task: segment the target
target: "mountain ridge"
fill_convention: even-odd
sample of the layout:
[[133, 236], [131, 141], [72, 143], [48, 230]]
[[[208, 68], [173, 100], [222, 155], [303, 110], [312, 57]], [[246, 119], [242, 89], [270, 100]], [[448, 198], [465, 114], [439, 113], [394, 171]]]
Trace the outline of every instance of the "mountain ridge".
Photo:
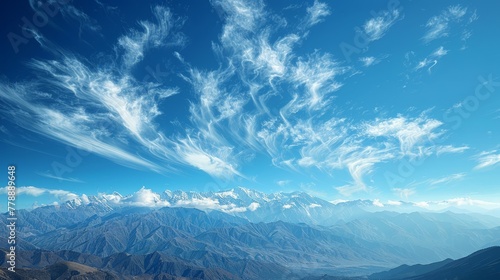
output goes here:
[[438, 262], [425, 265], [412, 265], [414, 266], [403, 265], [385, 272], [375, 273], [369, 276], [369, 280], [436, 280], [449, 279], [472, 280], [476, 279], [493, 280], [500, 279], [500, 246], [494, 246], [476, 251], [462, 258], [455, 260], [448, 259]]

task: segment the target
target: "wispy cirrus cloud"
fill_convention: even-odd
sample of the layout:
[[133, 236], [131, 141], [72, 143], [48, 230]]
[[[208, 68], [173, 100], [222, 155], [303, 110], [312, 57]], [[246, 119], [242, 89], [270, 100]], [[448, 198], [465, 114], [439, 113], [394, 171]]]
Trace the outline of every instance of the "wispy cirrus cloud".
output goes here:
[[[142, 60], [144, 56], [144, 52], [151, 48], [155, 48], [169, 44], [170, 45], [182, 45], [185, 41], [184, 36], [180, 33], [171, 34], [172, 29], [182, 24], [181, 19], [175, 19], [169, 9], [162, 6], [154, 6], [153, 12], [156, 22], [144, 21], [140, 21], [139, 24], [143, 30], [130, 30], [127, 35], [122, 36], [118, 40], [118, 44], [123, 50], [123, 63], [126, 67], [130, 67]], [[166, 39], [170, 36], [169, 40]]]
[[477, 162], [478, 162], [474, 169], [479, 170], [477, 169], [482, 169], [493, 166], [497, 165], [500, 161], [500, 153], [498, 153], [496, 149], [491, 151], [486, 151], [482, 152], [475, 156]]
[[467, 12], [467, 8], [460, 5], [453, 6], [449, 6], [438, 15], [432, 17], [427, 21], [426, 26], [427, 30], [422, 38], [426, 43], [439, 38], [444, 37], [449, 35], [450, 23], [458, 22], [461, 21]]
[[343, 68], [338, 65], [328, 54], [320, 55], [316, 53], [305, 60], [300, 59], [297, 64], [293, 69], [291, 78], [295, 85], [298, 86], [303, 85], [306, 89], [308, 94], [306, 98], [298, 98], [292, 106], [294, 110], [299, 110], [305, 107], [311, 110], [316, 110], [325, 106], [329, 101], [327, 95], [332, 92], [338, 90], [342, 84], [334, 79], [343, 72]]
[[76, 178], [67, 177], [57, 176], [54, 175], [49, 173], [50, 172], [38, 172], [37, 174], [41, 176], [53, 179], [69, 182], [80, 183], [84, 183], [83, 181]]
[[376, 64], [380, 61], [377, 58], [370, 56], [366, 57], [362, 57], [358, 60], [363, 64], [364, 67], [368, 67]]
[[451, 153], [461, 153], [465, 151], [470, 149], [469, 146], [463, 146], [457, 147], [450, 145], [446, 145], [444, 146], [440, 146], [436, 148], [436, 153], [438, 156], [442, 154]]
[[340, 164], [346, 166], [353, 180], [353, 184], [343, 186], [336, 188], [342, 195], [349, 196], [358, 192], [365, 192], [369, 190], [369, 188], [365, 183], [363, 179], [366, 174], [372, 172], [374, 166], [377, 164], [393, 158], [394, 156], [389, 149], [382, 149], [369, 146], [356, 150], [346, 154]]
[[[127, 151], [117, 143], [102, 139], [102, 135], [106, 135], [106, 123], [102, 120], [107, 116], [103, 115], [97, 115], [89, 116], [82, 107], [70, 108], [63, 106], [64, 110], [51, 109], [45, 105], [37, 103], [31, 93], [38, 90], [32, 85], [20, 85], [10, 86], [0, 83], [0, 96], [4, 100], [9, 101], [10, 105], [24, 113], [15, 115], [19, 125], [29, 130], [64, 143], [84, 150], [91, 151], [104, 157], [127, 166], [140, 166], [157, 170], [161, 170], [158, 166]], [[9, 110], [7, 114], [13, 114], [17, 111]], [[40, 119], [36, 116], [44, 116]]]
[[[193, 166], [215, 176], [238, 172], [226, 172], [219, 169], [229, 166], [216, 156], [205, 151], [200, 147], [192, 147], [183, 151], [192, 151], [188, 154], [175, 152], [176, 148], [185, 145], [184, 137], [167, 137], [159, 129], [154, 119], [160, 115], [159, 104], [167, 98], [178, 93], [177, 89], [149, 82], [139, 81], [129, 72], [129, 68], [143, 59], [145, 51], [151, 48], [178, 45], [183, 36], [171, 33], [180, 22], [174, 18], [168, 9], [158, 6], [152, 10], [157, 22], [141, 21], [142, 31], [133, 30], [118, 39], [117, 45], [123, 49], [122, 58], [123, 71], [116, 69], [117, 61], [109, 61], [100, 65], [93, 65], [77, 58], [71, 53], [62, 49], [57, 49], [58, 60], [32, 60], [29, 64], [39, 76], [37, 81], [19, 83], [13, 86], [0, 84], [3, 90], [0, 96], [14, 107], [21, 108], [26, 114], [19, 118], [20, 125], [25, 128], [72, 146], [93, 152], [126, 166], [145, 168], [156, 171], [175, 170], [170, 164], [185, 164]], [[221, 106], [224, 115], [234, 109], [234, 104], [226, 100]], [[132, 153], [131, 141], [139, 146], [139, 150]], [[40, 114], [45, 116], [33, 122], [33, 117]], [[56, 91], [62, 93], [55, 97], [51, 93]], [[66, 105], [70, 99], [72, 106]]]
[[463, 179], [466, 175], [465, 173], [458, 173], [454, 174], [436, 179], [433, 179], [429, 181], [429, 185], [431, 186], [438, 185], [447, 184], [454, 181], [458, 181]]
[[381, 39], [394, 24], [397, 20], [401, 19], [401, 13], [399, 9], [394, 9], [389, 11], [385, 11], [380, 15], [372, 18], [366, 21], [363, 26], [363, 31], [369, 41], [375, 41]]
[[42, 2], [34, 0], [29, 0], [29, 3], [34, 12], [40, 12], [45, 13], [44, 9], [53, 11], [48, 15], [56, 15], [60, 12], [66, 20], [73, 20], [79, 22], [80, 31], [80, 35], [85, 30], [95, 32], [99, 32], [102, 28], [95, 19], [92, 18], [87, 14], [70, 3], [70, 1], [64, 3], [60, 3], [56, 1], [52, 0]]
[[412, 120], [401, 116], [395, 118], [385, 119], [380, 119], [364, 125], [366, 133], [366, 135], [374, 137], [385, 137], [389, 139], [393, 139], [398, 141], [400, 149], [402, 155], [411, 157], [422, 156], [424, 151], [422, 149], [425, 144], [440, 136], [444, 132], [436, 130], [443, 124], [438, 120], [429, 118], [424, 115], [422, 115]]
[[[236, 155], [246, 155], [257, 152], [269, 153], [275, 163], [282, 162], [279, 142], [287, 142], [289, 138], [294, 136], [291, 122], [300, 121], [290, 116], [301, 110], [307, 111], [320, 109], [332, 99], [327, 95], [339, 88], [341, 84], [335, 79], [341, 73], [341, 69], [329, 54], [316, 53], [302, 57], [294, 57], [293, 48], [302, 38], [299, 30], [283, 35], [271, 42], [272, 29], [266, 18], [262, 2], [226, 1], [214, 1], [213, 5], [225, 15], [223, 30], [220, 39], [220, 45], [214, 45], [214, 53], [224, 52], [229, 61], [224, 68], [212, 71], [204, 71], [189, 67], [189, 75], [184, 77], [193, 87], [198, 97], [190, 106], [191, 119], [194, 125], [189, 132], [189, 139], [182, 140], [183, 144], [196, 143], [196, 150], [201, 150], [222, 160], [228, 171], [239, 164]], [[326, 6], [316, 2], [313, 10], [309, 10], [315, 22], [325, 15]], [[283, 100], [279, 114], [271, 113], [269, 102], [272, 98], [280, 95]], [[293, 88], [298, 92], [307, 94], [294, 93], [290, 95], [284, 95], [277, 90], [283, 90], [283, 84]], [[279, 127], [277, 131], [273, 130], [275, 125]]]
[[[352, 183], [338, 189], [341, 193], [348, 194], [371, 189], [364, 182], [364, 177], [371, 172], [376, 164], [416, 152], [440, 134], [434, 130], [441, 124], [435, 120], [404, 119], [398, 128], [379, 136], [367, 135], [361, 131], [371, 122], [355, 125], [343, 119], [324, 115], [323, 108], [333, 105], [333, 94], [343, 86], [339, 79], [348, 69], [337, 62], [331, 54], [317, 52], [300, 56], [294, 55], [294, 48], [303, 38], [301, 29], [279, 36], [275, 36], [266, 19], [268, 15], [262, 2], [214, 1], [214, 6], [222, 11], [224, 23], [219, 45], [214, 45], [215, 54], [225, 53], [229, 62], [226, 67], [211, 71], [203, 71], [193, 68], [185, 79], [192, 84], [198, 98], [190, 107], [191, 117], [195, 126], [189, 137], [198, 147], [212, 155], [222, 154], [214, 147], [223, 147], [225, 157], [217, 156], [229, 165], [236, 168], [238, 160], [236, 156], [249, 148], [254, 152], [262, 152], [270, 156], [275, 166], [298, 171], [309, 168], [317, 168], [328, 173], [338, 169], [347, 169], [352, 178]], [[371, 40], [379, 40], [401, 16], [398, 9], [367, 21], [364, 27]], [[398, 153], [390, 135], [397, 132], [400, 136], [403, 153]], [[373, 145], [369, 142], [378, 137], [383, 137], [385, 142]], [[368, 58], [366, 63], [375, 64], [376, 58]], [[315, 1], [316, 8], [326, 8]], [[221, 100], [228, 100], [224, 107]], [[245, 96], [240, 92], [249, 92]]]
[[331, 14], [331, 12], [327, 4], [326, 3], [322, 3], [316, 0], [315, 0], [313, 6], [307, 8], [307, 14], [308, 16], [306, 20], [307, 26], [312, 26], [324, 20], [324, 18]]
[[242, 176], [236, 169], [235, 160], [231, 160], [232, 150], [230, 147], [211, 147], [208, 149], [200, 147], [206, 145], [190, 138], [180, 139], [178, 144], [176, 144], [176, 151], [183, 161], [190, 165], [216, 177], [229, 178], [235, 175]]
[[[127, 69], [144, 58], [144, 52], [150, 48], [177, 44], [182, 36], [172, 35], [171, 29], [180, 23], [174, 19], [169, 10], [159, 5], [152, 9], [157, 23], [141, 20], [142, 31], [132, 30], [118, 39], [117, 45], [125, 51], [121, 54], [122, 61], [108, 60], [98, 66], [80, 59], [75, 54], [55, 46], [52, 53], [57, 57], [53, 60], [32, 60], [29, 64], [37, 75], [38, 80], [21, 82], [14, 85], [0, 83], [3, 90], [0, 96], [14, 107], [21, 108], [26, 114], [19, 118], [20, 125], [27, 129], [72, 146], [93, 152], [123, 165], [160, 171], [166, 169], [154, 163], [151, 154], [163, 160], [171, 160], [176, 158], [168, 148], [169, 143], [155, 125], [154, 118], [161, 114], [158, 108], [159, 103], [166, 98], [177, 93], [176, 88], [168, 88], [154, 83], [137, 81]], [[139, 153], [129, 151], [130, 140], [143, 147]], [[124, 67], [125, 71], [117, 69], [120, 65]], [[34, 118], [42, 114], [44, 118]]]
[[418, 62], [419, 63], [415, 66], [415, 70], [419, 70], [419, 69], [427, 67], [427, 72], [431, 73], [432, 68], [436, 65], [441, 57], [445, 56], [448, 52], [443, 46], [440, 46], [439, 48], [432, 52], [432, 53], [422, 60]]

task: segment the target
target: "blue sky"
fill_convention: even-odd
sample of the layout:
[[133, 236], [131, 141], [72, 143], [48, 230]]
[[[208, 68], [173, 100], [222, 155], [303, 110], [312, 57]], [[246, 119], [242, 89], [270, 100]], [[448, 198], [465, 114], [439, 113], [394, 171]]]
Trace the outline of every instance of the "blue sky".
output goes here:
[[7, 172], [7, 165], [17, 166], [17, 184], [20, 188], [19, 203], [23, 207], [50, 203], [85, 194], [112, 193], [132, 194], [143, 186], [156, 192], [171, 189], [203, 191], [227, 189], [242, 186], [266, 192], [301, 190], [328, 200], [361, 198], [387, 200], [434, 201], [463, 198], [500, 203], [500, 131], [499, 19], [494, 13], [500, 6], [496, 1], [469, 2], [463, 1], [335, 1], [230, 1], [146, 1], [125, 4], [115, 1], [37, 1], [14, 3], [3, 12], [0, 76], [0, 124], [2, 164]]

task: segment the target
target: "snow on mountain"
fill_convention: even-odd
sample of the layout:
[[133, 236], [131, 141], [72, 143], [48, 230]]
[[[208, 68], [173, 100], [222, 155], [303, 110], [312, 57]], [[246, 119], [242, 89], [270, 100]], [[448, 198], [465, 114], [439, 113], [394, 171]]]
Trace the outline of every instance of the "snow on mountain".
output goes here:
[[66, 202], [58, 206], [67, 209], [78, 209], [82, 207], [91, 207], [98, 212], [108, 212], [118, 208], [127, 207], [147, 207], [151, 208], [172, 207], [194, 208], [205, 211], [211, 211], [216, 210], [255, 222], [272, 222], [280, 220], [288, 222], [327, 225], [333, 225], [339, 222], [346, 222], [363, 216], [371, 212], [390, 211], [402, 213], [438, 211], [448, 209], [452, 204], [435, 203], [431, 202], [420, 203], [399, 201], [391, 201], [383, 202], [377, 199], [373, 200], [341, 200], [329, 202], [302, 192], [285, 193], [281, 192], [269, 194], [241, 187], [226, 190], [211, 192], [202, 192], [175, 190], [177, 191], [166, 190], [161, 193], [156, 193], [149, 189], [143, 187], [135, 193], [125, 196], [116, 192], [109, 194], [102, 193], [95, 196], [84, 195]]

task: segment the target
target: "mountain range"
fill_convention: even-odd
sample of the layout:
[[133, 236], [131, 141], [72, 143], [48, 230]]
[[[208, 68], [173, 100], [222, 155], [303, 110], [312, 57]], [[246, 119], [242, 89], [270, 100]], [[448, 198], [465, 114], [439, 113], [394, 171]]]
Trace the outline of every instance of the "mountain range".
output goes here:
[[[300, 192], [290, 193], [266, 194], [242, 188], [222, 192], [202, 193], [175, 191], [151, 196], [154, 206], [141, 204], [133, 198], [119, 195], [84, 197], [68, 201], [60, 205], [42, 206], [34, 210], [18, 210], [18, 243], [20, 268], [40, 270], [41, 275], [57, 272], [66, 273], [111, 273], [105, 277], [155, 277], [163, 274], [165, 280], [180, 277], [207, 279], [296, 279], [323, 274], [342, 277], [367, 275], [404, 264], [432, 263], [448, 258], [457, 259], [486, 247], [500, 244], [500, 221], [494, 217], [476, 214], [445, 212], [441, 213], [425, 212], [398, 213], [376, 205], [371, 201], [363, 200], [333, 203]], [[2, 242], [6, 242], [7, 231], [4, 225], [0, 230]], [[91, 270], [76, 266], [72, 263], [82, 264], [96, 270]], [[2, 214], [0, 218], [4, 224], [8, 215]]]

